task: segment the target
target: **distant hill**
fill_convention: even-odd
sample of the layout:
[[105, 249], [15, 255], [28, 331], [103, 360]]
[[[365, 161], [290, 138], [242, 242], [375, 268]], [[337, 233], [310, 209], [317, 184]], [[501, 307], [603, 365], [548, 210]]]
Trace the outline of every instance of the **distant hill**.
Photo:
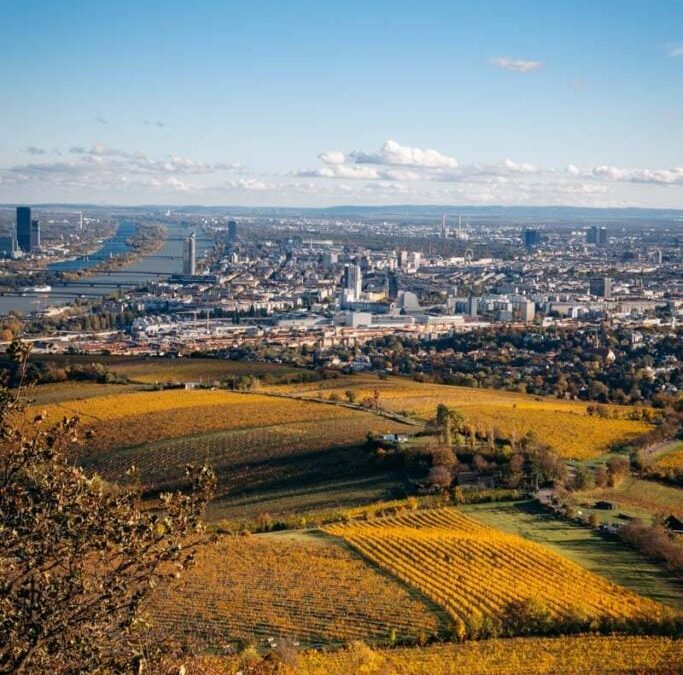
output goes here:
[[[562, 206], [527, 206], [417, 205], [405, 204], [374, 206], [342, 205], [315, 208], [299, 207], [263, 207], [186, 205], [182, 206], [160, 205], [111, 206], [86, 204], [32, 204], [34, 208], [81, 210], [104, 210], [111, 213], [127, 214], [148, 212], [165, 212], [169, 210], [174, 213], [261, 217], [318, 217], [383, 219], [423, 221], [439, 219], [444, 212], [453, 224], [458, 215], [471, 222], [495, 221], [500, 223], [537, 222], [562, 224], [591, 223], [646, 223], [650, 224], [683, 223], [683, 210], [642, 208], [597, 208]], [[0, 209], [15, 208], [10, 204], [2, 204]]]

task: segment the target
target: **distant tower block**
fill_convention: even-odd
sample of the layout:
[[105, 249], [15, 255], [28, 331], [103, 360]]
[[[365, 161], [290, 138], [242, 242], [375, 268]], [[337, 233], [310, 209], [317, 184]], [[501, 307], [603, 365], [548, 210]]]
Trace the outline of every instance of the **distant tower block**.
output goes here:
[[442, 212], [441, 233], [442, 238], [446, 238], [448, 236], [448, 232], [446, 222], [446, 214]]
[[79, 212], [79, 230], [82, 231], [83, 229], [83, 213], [81, 212]]
[[355, 302], [360, 300], [362, 292], [362, 273], [360, 265], [345, 265], [344, 292], [344, 298], [346, 302]]
[[30, 251], [32, 252], [39, 251], [41, 247], [41, 233], [40, 224], [38, 220], [32, 220], [30, 230]]
[[16, 212], [16, 239], [19, 247], [22, 251], [27, 252], [31, 251], [31, 211], [30, 207], [17, 207]]
[[196, 237], [194, 231], [190, 236], [186, 237], [183, 243], [183, 274], [186, 276], [194, 276], [196, 273]]
[[228, 222], [228, 242], [234, 242], [237, 240], [238, 236], [237, 224], [234, 220]]

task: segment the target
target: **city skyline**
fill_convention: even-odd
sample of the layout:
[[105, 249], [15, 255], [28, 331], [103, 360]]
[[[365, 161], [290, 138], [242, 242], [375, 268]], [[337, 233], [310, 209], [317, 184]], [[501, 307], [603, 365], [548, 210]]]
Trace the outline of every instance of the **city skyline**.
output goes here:
[[683, 207], [683, 3], [672, 1], [657, 3], [574, 3], [560, 7], [538, 2], [485, 2], [474, 7], [432, 2], [418, 8], [402, 5], [345, 3], [343, 7], [266, 3], [257, 10], [245, 3], [204, 2], [192, 9], [176, 2], [139, 6], [123, 1], [115, 9], [71, 1], [52, 6], [34, 2], [5, 4], [1, 10], [8, 36], [0, 45], [0, 67], [7, 96], [0, 117], [6, 140], [0, 148], [0, 202], [10, 203], [187, 204], [263, 206], [323, 206], [335, 204], [464, 204]]

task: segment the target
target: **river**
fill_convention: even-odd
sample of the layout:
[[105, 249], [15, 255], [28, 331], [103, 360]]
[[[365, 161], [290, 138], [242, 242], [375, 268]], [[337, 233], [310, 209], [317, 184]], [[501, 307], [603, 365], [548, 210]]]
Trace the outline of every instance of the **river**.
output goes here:
[[[58, 306], [70, 303], [78, 298], [95, 299], [116, 292], [120, 287], [123, 292], [131, 289], [131, 284], [141, 285], [161, 277], [182, 272], [182, 258], [183, 238], [190, 232], [186, 227], [175, 224], [168, 224], [168, 238], [160, 250], [112, 273], [103, 273], [61, 286], [53, 285], [52, 292], [19, 296], [0, 296], [0, 315], [6, 315], [12, 311], [27, 313], [51, 306]], [[111, 239], [105, 241], [101, 249], [90, 256], [50, 265], [49, 270], [66, 270], [85, 269], [97, 265], [111, 253], [123, 252], [128, 249], [124, 240], [134, 232], [135, 224], [129, 221], [123, 221]], [[197, 233], [197, 254], [198, 260], [213, 244], [213, 240], [195, 228]]]

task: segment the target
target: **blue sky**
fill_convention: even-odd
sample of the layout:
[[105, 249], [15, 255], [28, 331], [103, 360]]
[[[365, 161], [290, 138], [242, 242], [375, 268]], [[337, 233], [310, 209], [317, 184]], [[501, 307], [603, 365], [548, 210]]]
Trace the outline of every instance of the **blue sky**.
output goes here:
[[452, 2], [202, 1], [111, 0], [107, 2], [0, 0], [0, 81], [3, 93], [0, 111], [0, 202], [87, 201], [102, 203], [170, 203], [319, 205], [341, 203], [378, 203], [642, 205], [683, 208], [683, 2], [679, 0], [636, 1], [578, 0]]

